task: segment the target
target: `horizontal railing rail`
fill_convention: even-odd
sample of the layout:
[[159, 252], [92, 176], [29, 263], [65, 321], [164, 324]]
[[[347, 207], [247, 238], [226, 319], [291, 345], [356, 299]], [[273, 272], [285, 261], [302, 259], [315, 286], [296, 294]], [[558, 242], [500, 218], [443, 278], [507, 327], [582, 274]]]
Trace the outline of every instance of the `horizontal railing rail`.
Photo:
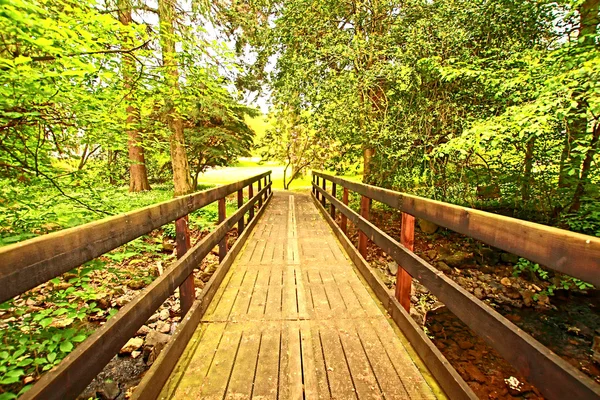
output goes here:
[[[410, 288], [412, 276], [416, 278], [447, 306], [451, 311], [493, 347], [549, 399], [575, 398], [592, 399], [600, 397], [600, 386], [533, 338], [412, 252], [414, 237], [414, 215], [450, 229], [460, 227], [461, 233], [483, 240], [493, 236], [491, 230], [495, 229], [499, 232], [492, 242], [501, 244], [506, 231], [500, 224], [509, 223], [514, 228], [513, 233], [522, 233], [521, 241], [539, 240], [549, 246], [556, 245], [562, 249], [563, 257], [590, 260], [590, 256], [581, 253], [588, 250], [593, 254], [599, 254], [600, 242], [595, 238], [530, 223], [518, 224], [523, 221], [407, 195], [354, 182], [318, 172], [313, 172], [313, 195], [324, 211], [328, 201], [331, 207], [328, 215], [334, 222], [336, 210], [341, 213], [341, 230], [347, 234], [347, 220], [352, 221], [359, 230], [359, 251], [366, 259], [366, 242], [368, 238], [396, 261], [399, 266], [396, 285], [396, 298], [407, 311], [410, 306]], [[400, 243], [368, 221], [369, 208], [369, 199], [380, 201], [403, 212]], [[360, 215], [348, 207], [348, 188], [362, 195]], [[507, 246], [516, 254], [523, 256], [536, 247], [520, 242]], [[343, 201], [336, 198], [337, 184], [344, 188]], [[577, 254], [570, 251], [568, 243], [580, 245]], [[590, 272], [596, 269], [599, 260], [595, 259], [590, 267], [583, 269]], [[472, 221], [481, 222], [487, 229], [477, 229]], [[326, 180], [332, 182], [332, 194], [327, 192]], [[562, 266], [570, 264], [568, 258], [565, 262], [552, 264]], [[460, 217], [470, 219], [470, 223], [459, 222]], [[535, 250], [535, 254], [543, 255], [543, 251]], [[380, 300], [386, 294], [379, 293]], [[319, 188], [319, 178], [323, 179]], [[502, 249], [501, 245], [491, 244]]]
[[[77, 397], [121, 348], [179, 286], [182, 318], [194, 303], [195, 295], [193, 271], [212, 250], [218, 244], [220, 262], [227, 257], [226, 235], [237, 223], [239, 236], [245, 230], [245, 213], [249, 214], [248, 223], [253, 225], [255, 205], [259, 203], [259, 213], [272, 195], [271, 171], [236, 183], [204, 191], [118, 216], [37, 238], [0, 250], [0, 289], [4, 300], [29, 289], [100, 255], [176, 219], [177, 261], [152, 283], [75, 349], [57, 366], [48, 372], [27, 392], [23, 395], [23, 399], [65, 399]], [[215, 201], [219, 201], [219, 226], [191, 248], [187, 219], [187, 214]], [[238, 210], [227, 218], [225, 214], [225, 197], [236, 192], [238, 196]], [[14, 268], [24, 268], [36, 277], [21, 283], [18, 279], [19, 274]], [[243, 189], [248, 185], [249, 199], [243, 204]], [[253, 185], [258, 182], [259, 191], [253, 195]], [[85, 254], [73, 255], [69, 252], [82, 252]], [[13, 284], [17, 288], [7, 288], [7, 284]], [[28, 254], [36, 251], [42, 252], [37, 254]], [[87, 236], [88, 247], [84, 245]], [[16, 265], [9, 265], [14, 261]]]

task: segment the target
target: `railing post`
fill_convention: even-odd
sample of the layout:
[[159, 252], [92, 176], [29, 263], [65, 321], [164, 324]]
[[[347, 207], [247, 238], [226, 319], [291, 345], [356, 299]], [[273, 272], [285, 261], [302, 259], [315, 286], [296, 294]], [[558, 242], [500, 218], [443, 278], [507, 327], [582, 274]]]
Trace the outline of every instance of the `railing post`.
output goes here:
[[313, 184], [311, 188], [313, 195], [314, 196], [316, 197], [316, 190], [314, 186], [316, 179], [316, 177], [313, 172], [312, 177], [312, 182]]
[[[226, 218], [226, 201], [225, 197], [218, 200], [218, 220], [219, 224], [223, 222]], [[219, 260], [221, 263], [227, 254], [227, 233], [219, 243]]]
[[[188, 215], [178, 219], [175, 221], [176, 231], [176, 250], [178, 259], [182, 257], [191, 247], [190, 236], [188, 222]], [[195, 299], [194, 274], [192, 272], [179, 287], [181, 318], [185, 315], [191, 307]]]
[[[319, 191], [315, 188], [317, 187], [313, 187], [314, 193], [317, 200], [319, 200]], [[315, 178], [315, 185], [318, 186], [319, 186], [319, 176], [314, 176]]]
[[[363, 258], [367, 259], [367, 242], [368, 238], [367, 238], [366, 234], [359, 230], [359, 236], [358, 249]], [[365, 196], [361, 196], [361, 207], [360, 209], [362, 218], [368, 219], [369, 215], [370, 199]]]
[[[264, 179], [264, 187], [266, 188], [268, 187], [267, 176], [265, 176]], [[268, 197], [268, 190], [269, 192], [268, 188], [265, 192], [264, 197], [264, 201], [266, 201]]]
[[[242, 207], [244, 202], [243, 197], [243, 188], [237, 191], [237, 201], [238, 209]], [[238, 237], [241, 235], [244, 229], [244, 220], [245, 216], [243, 215], [238, 222]]]
[[268, 176], [269, 178], [269, 185], [270, 183], [269, 190], [269, 195], [273, 194], [272, 193], [272, 177], [270, 172]]
[[[321, 198], [321, 203], [323, 206], [324, 208], [326, 205], [326, 199], [324, 195], [322, 193]], [[325, 193], [326, 191], [326, 182], [325, 178], [322, 178], [322, 188]]]
[[[341, 229], [344, 234], [347, 235], [347, 218], [345, 214], [341, 213]], [[343, 190], [343, 198], [342, 200], [344, 205], [348, 206], [348, 189], [344, 187]]]
[[[259, 197], [258, 204], [259, 208], [262, 208], [263, 200], [262, 194], [260, 194]], [[262, 179], [259, 179], [258, 182], [258, 188], [257, 190], [259, 194], [262, 189]]]
[[[330, 213], [331, 217], [335, 222], [335, 207], [333, 203], [331, 203], [330, 206]], [[333, 183], [332, 181], [332, 195], [335, 199], [336, 195], [336, 183]]]
[[[253, 204], [251, 208], [250, 206], [249, 213], [248, 222], [250, 222], [254, 217], [254, 206]], [[249, 186], [249, 201], [254, 197], [253, 188], [253, 184], [252, 182]]]
[[[397, 274], [396, 289], [395, 294], [397, 299], [406, 311], [410, 311], [410, 302], [412, 278], [410, 274], [407, 272], [399, 265]], [[402, 212], [401, 237], [401, 244], [412, 252], [414, 249], [414, 233], [415, 217], [409, 214]]]

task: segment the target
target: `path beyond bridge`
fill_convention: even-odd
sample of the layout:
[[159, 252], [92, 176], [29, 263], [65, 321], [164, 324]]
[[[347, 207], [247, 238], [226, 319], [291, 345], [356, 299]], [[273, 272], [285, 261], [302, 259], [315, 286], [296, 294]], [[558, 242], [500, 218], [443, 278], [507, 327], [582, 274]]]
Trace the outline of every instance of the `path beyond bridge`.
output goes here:
[[200, 398], [233, 398], [296, 399], [339, 398], [433, 399], [441, 392], [399, 331], [393, 328], [378, 302], [363, 283], [329, 227], [308, 196], [277, 192], [223, 281], [159, 398], [179, 399]]

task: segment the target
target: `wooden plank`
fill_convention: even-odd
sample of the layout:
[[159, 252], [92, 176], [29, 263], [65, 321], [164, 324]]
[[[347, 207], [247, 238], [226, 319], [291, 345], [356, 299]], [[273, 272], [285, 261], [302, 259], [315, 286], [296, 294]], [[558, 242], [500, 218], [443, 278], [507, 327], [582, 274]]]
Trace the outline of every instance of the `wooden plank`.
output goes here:
[[[234, 244], [223, 263], [220, 265], [204, 288], [198, 300], [197, 299], [187, 315], [178, 326], [172, 338], [155, 361], [134, 392], [132, 399], [139, 399], [156, 398], [184, 350], [205, 312], [212, 303], [212, 301], [225, 278], [234, 260], [244, 246], [265, 209], [263, 206], [255, 220], [251, 223]], [[265, 206], [270, 202], [272, 196], [269, 196]]]
[[[213, 363], [221, 341], [224, 334], [227, 323], [212, 323], [207, 324], [206, 331], [191, 357], [188, 364], [185, 367], [185, 373], [176, 383], [176, 387], [171, 388], [171, 400], [182, 399], [196, 398], [200, 396], [204, 382]], [[141, 399], [146, 399], [151, 397], [141, 397], [138, 389], [134, 393], [134, 398]]]
[[281, 323], [275, 323], [271, 322], [262, 325], [264, 329], [262, 333], [261, 343], [252, 396], [253, 399], [276, 399], [278, 395], [279, 381], [280, 377], [279, 365], [281, 342]]
[[312, 335], [311, 327], [309, 321], [299, 321], [300, 326], [302, 365], [304, 384], [304, 399], [329, 399], [330, 395], [322, 350], [320, 346], [319, 338], [315, 341]]
[[[341, 228], [345, 235], [346, 233], [347, 235], [347, 218], [343, 213], [341, 216]], [[343, 204], [348, 205], [348, 194], [349, 196], [348, 190], [345, 186], [343, 189]]]
[[39, 237], [0, 248], [0, 304], [19, 294], [74, 268], [132, 240], [209, 204], [229, 194], [270, 173], [270, 171], [245, 180], [185, 196], [133, 211]]
[[383, 350], [383, 346], [380, 340], [369, 321], [365, 320], [355, 320], [354, 322], [358, 338], [373, 370], [383, 394], [386, 399], [405, 399], [410, 398], [406, 390], [387, 353]]
[[[396, 282], [396, 297], [405, 310], [410, 311], [410, 302], [412, 278], [408, 272], [399, 265], [398, 268]], [[402, 213], [401, 236], [401, 240], [400, 242], [407, 250], [414, 251], [414, 234], [415, 218], [409, 214], [405, 213]]]
[[24, 395], [24, 399], [37, 398], [52, 399], [75, 398], [97, 374], [135, 333], [174, 290], [185, 280], [237, 221], [257, 199], [253, 199], [221, 224], [212, 232], [198, 243], [181, 258], [176, 261], [168, 270], [125, 306], [114, 316], [82, 343], [55, 368], [47, 373]]
[[272, 266], [270, 275], [265, 308], [264, 317], [267, 320], [280, 320], [282, 317], [282, 290], [283, 272], [281, 264]]
[[398, 326], [409, 341], [448, 396], [452, 399], [467, 399], [474, 400], [478, 398], [466, 383], [416, 323], [392, 296], [385, 285], [373, 271], [351, 242], [332, 219], [327, 217], [325, 209], [320, 206], [319, 202], [315, 199], [314, 203], [329, 224], [338, 239], [355, 265], [381, 302], [388, 305], [388, 310]]
[[[188, 216], [184, 216], [184, 217], [177, 219], [175, 223], [176, 231], [176, 244], [177, 258], [180, 258], [191, 248], [190, 235], [188, 223]], [[192, 272], [179, 287], [181, 310], [181, 315], [184, 316], [191, 307], [195, 299], [194, 276]]]
[[[330, 206], [330, 214], [333, 220], [334, 219], [335, 221], [335, 207], [332, 203]], [[336, 197], [336, 189], [337, 191], [336, 184], [334, 183], [332, 183], [332, 188], [331, 192], [333, 197]]]
[[424, 285], [458, 317], [494, 348], [549, 399], [558, 399], [573, 396], [580, 398], [592, 398], [600, 396], [600, 386], [575, 368], [472, 295], [460, 286], [386, 234], [337, 200], [331, 198], [327, 192], [320, 192], [336, 203], [336, 207], [345, 214], [379, 246], [399, 264]]
[[243, 334], [235, 364], [233, 369], [225, 398], [230, 399], [246, 399], [251, 398], [257, 361], [261, 335], [259, 330], [256, 330], [254, 326], [250, 324], [243, 324]]
[[336, 323], [343, 352], [345, 356], [352, 378], [353, 384], [359, 399], [374, 398], [381, 398], [383, 397], [381, 388], [359, 338], [352, 320], [344, 319], [336, 319]]
[[[228, 323], [226, 327], [215, 354], [213, 361], [202, 386], [201, 391], [198, 395], [205, 399], [221, 400], [226, 392], [229, 384], [232, 373], [239, 351], [242, 339], [242, 330], [239, 324]], [[195, 375], [187, 373], [185, 378], [190, 379]]]
[[[226, 219], [226, 207], [225, 198], [218, 199], [218, 222], [220, 223]], [[225, 257], [227, 253], [227, 237], [226, 234], [219, 243], [219, 261], [221, 262]], [[262, 200], [261, 205], [262, 207]]]
[[[360, 232], [359, 230], [358, 248], [361, 255], [366, 259], [367, 257], [367, 251], [368, 239], [366, 234], [361, 230]], [[368, 220], [369, 217], [370, 199], [362, 195], [361, 200], [360, 212], [362, 217]]]
[[563, 273], [573, 276], [600, 287], [600, 238], [576, 233], [526, 221], [450, 204], [350, 181], [326, 174], [313, 172], [316, 176], [320, 176], [365, 196], [417, 217], [425, 219], [452, 230], [482, 241], [490, 245], [520, 256]]
[[326, 371], [332, 398], [347, 399], [356, 398], [356, 392], [337, 330], [332, 321], [319, 321], [316, 325], [313, 331], [313, 336], [315, 340], [319, 340], [324, 356]]
[[[243, 189], [239, 189], [237, 193], [237, 202], [238, 208], [242, 207], [242, 206], [244, 202], [244, 194]], [[242, 234], [244, 227], [245, 223], [244, 218], [241, 218], [238, 222], [238, 236]]]
[[299, 322], [295, 321], [287, 321], [283, 323], [282, 332], [282, 339], [280, 361], [279, 399], [298, 400], [303, 399], [303, 378], [302, 361], [300, 341], [300, 329]]

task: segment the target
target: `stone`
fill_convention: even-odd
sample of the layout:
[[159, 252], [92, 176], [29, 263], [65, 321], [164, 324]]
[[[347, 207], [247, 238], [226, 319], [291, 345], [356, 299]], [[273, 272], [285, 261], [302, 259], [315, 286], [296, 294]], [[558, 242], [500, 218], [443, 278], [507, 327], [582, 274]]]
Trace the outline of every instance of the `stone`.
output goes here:
[[427, 250], [425, 253], [428, 258], [433, 261], [434, 260], [437, 258], [438, 254], [439, 253], [435, 250]]
[[160, 333], [155, 331], [151, 331], [146, 337], [145, 342], [145, 347], [155, 347], [164, 346], [169, 341], [171, 336], [166, 334]]
[[439, 228], [440, 227], [436, 224], [420, 218], [417, 219], [417, 220], [419, 227], [423, 233], [430, 235], [435, 233]]
[[528, 307], [532, 306], [533, 302], [533, 298], [534, 294], [532, 291], [528, 290], [525, 290], [521, 292], [521, 297], [522, 295], [524, 305], [527, 307]]
[[144, 344], [144, 340], [140, 338], [135, 337], [135, 338], [128, 339], [130, 340], [120, 349], [119, 354], [128, 354], [135, 350], [137, 350]]
[[492, 266], [494, 266], [498, 264], [500, 260], [500, 254], [496, 251], [490, 248], [481, 248], [479, 251], [479, 256], [477, 261], [482, 265], [486, 264]]
[[440, 255], [439, 261], [445, 262], [448, 266], [455, 268], [464, 269], [469, 267], [473, 265], [474, 259], [472, 254], [462, 251], [457, 251], [452, 254], [445, 256]]
[[596, 363], [600, 365], [600, 336], [595, 336], [593, 340], [592, 351], [592, 360]]
[[482, 300], [485, 296], [481, 288], [477, 287], [479, 288], [475, 288], [473, 294], [480, 300]]
[[131, 357], [135, 359], [135, 358], [139, 357], [142, 353], [142, 352], [138, 350], [135, 350], [131, 352]]
[[471, 364], [467, 364], [463, 366], [465, 372], [467, 376], [467, 380], [469, 381], [473, 381], [481, 383], [485, 383], [487, 382], [487, 378], [486, 377], [475, 365]]
[[500, 258], [502, 262], [510, 264], [517, 264], [519, 261], [519, 256], [509, 253], [501, 253]]
[[393, 261], [387, 264], [387, 268], [389, 272], [392, 276], [396, 276], [398, 271], [398, 264], [395, 262]]
[[500, 283], [505, 286], [511, 286], [511, 282], [509, 278], [507, 277], [505, 277], [500, 280]]
[[120, 391], [119, 387], [117, 383], [112, 381], [107, 381], [109, 382], [105, 382], [99, 390], [97, 390], [96, 395], [99, 398], [103, 400], [112, 400], [116, 399], [119, 395]]
[[170, 314], [170, 312], [168, 309], [164, 309], [159, 312], [159, 319], [162, 321], [164, 321], [169, 318]]
[[462, 350], [466, 350], [470, 349], [474, 347], [474, 344], [471, 342], [467, 340], [462, 340], [457, 343]]
[[438, 261], [436, 264], [437, 269], [446, 274], [448, 274], [452, 272], [453, 271], [451, 267], [443, 261]]
[[170, 253], [174, 251], [175, 247], [173, 242], [166, 239], [163, 239], [162, 244], [162, 251], [168, 253]]
[[157, 328], [158, 332], [163, 333], [169, 333], [171, 329], [170, 328], [170, 324], [167, 322], [160, 322], [159, 324], [158, 322]]
[[145, 336], [152, 330], [146, 325], [144, 325], [140, 327], [136, 333], [136, 336]]
[[141, 280], [130, 280], [127, 285], [130, 289], [135, 290], [139, 290], [145, 287], [146, 286], [144, 282]]

